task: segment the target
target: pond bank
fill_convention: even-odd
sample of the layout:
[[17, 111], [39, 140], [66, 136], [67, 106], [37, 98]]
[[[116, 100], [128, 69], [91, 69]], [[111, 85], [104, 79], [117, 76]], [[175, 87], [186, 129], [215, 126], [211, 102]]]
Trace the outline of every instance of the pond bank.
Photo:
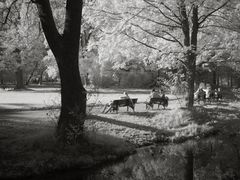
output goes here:
[[109, 162], [97, 167], [86, 169], [74, 169], [56, 172], [43, 176], [33, 177], [28, 179], [40, 180], [41, 179], [62, 180], [66, 179], [71, 180], [75, 179], [94, 180], [117, 180], [121, 179], [128, 180], [143, 180], [162, 179], [171, 180], [202, 179], [206, 180], [219, 179], [232, 179], [236, 180], [240, 178], [240, 174], [239, 167], [240, 159], [236, 158], [239, 154], [237, 154], [236, 147], [234, 147], [233, 142], [240, 138], [240, 136], [230, 140], [220, 135], [218, 137], [201, 140], [190, 140], [180, 144], [154, 145], [138, 148], [135, 153], [126, 157], [123, 157], [113, 162]]
[[[197, 106], [193, 113], [175, 106], [179, 106], [178, 100], [172, 100], [167, 110], [159, 109], [155, 109], [146, 111], [144, 104], [137, 104], [136, 112], [127, 112], [123, 107], [118, 114], [102, 114], [100, 109], [96, 108], [93, 112], [93, 116], [87, 119], [85, 125], [86, 130], [94, 141], [88, 146], [83, 146], [63, 148], [54, 144], [53, 134], [56, 122], [55, 110], [51, 110], [54, 116], [51, 118], [48, 111], [42, 111], [2, 112], [0, 118], [0, 142], [3, 148], [0, 149], [1, 153], [1, 160], [0, 177], [7, 177], [3, 175], [8, 173], [9, 177], [15, 177], [22, 173], [28, 175], [29, 173], [40, 174], [44, 174], [49, 171], [53, 172], [60, 167], [60, 169], [67, 169], [64, 173], [68, 176], [68, 170], [80, 165], [93, 167], [97, 164], [99, 168], [94, 168], [94, 172], [90, 169], [84, 169], [83, 174], [76, 169], [73, 170], [76, 176], [83, 176], [91, 179], [104, 179], [122, 177], [129, 179], [145, 177], [150, 179], [148, 175], [159, 177], [169, 176], [165, 167], [173, 168], [177, 161], [171, 159], [182, 159], [181, 165], [185, 167], [188, 163], [185, 157], [186, 149], [175, 151], [175, 149], [182, 149], [181, 146], [185, 147], [185, 141], [190, 142], [188, 139], [195, 138], [192, 142], [201, 140], [203, 134], [210, 136], [216, 132], [220, 133], [224, 132], [223, 140], [218, 141], [218, 136], [216, 137], [219, 145], [207, 145], [202, 149], [194, 145], [194, 158], [203, 153], [206, 158], [195, 161], [201, 163], [195, 167], [195, 173], [199, 173], [201, 169], [205, 171], [209, 168], [222, 176], [228, 176], [222, 172], [232, 173], [240, 171], [235, 171], [238, 154], [239, 142], [234, 139], [235, 142], [229, 145], [230, 140], [226, 140], [227, 143], [221, 143], [221, 141], [225, 142], [224, 138], [234, 137], [239, 137], [240, 117], [239, 107], [239, 102], [227, 102], [208, 104], [204, 106]], [[159, 145], [137, 148], [137, 153], [119, 161], [117, 157], [123, 157], [128, 156], [131, 151], [137, 147], [145, 146], [151, 144], [156, 144], [163, 141], [171, 144], [164, 146]], [[221, 165], [221, 162], [229, 162], [233, 162], [230, 169]], [[166, 175], [158, 173], [160, 167], [162, 171], [166, 171]], [[109, 162], [114, 161], [110, 165], [100, 162]], [[220, 158], [217, 154], [223, 155], [225, 159]], [[185, 176], [184, 168], [182, 170], [182, 176]], [[217, 163], [211, 158], [218, 158]], [[144, 166], [140, 165], [149, 160]], [[230, 151], [221, 151], [225, 148]], [[219, 149], [218, 152], [210, 149]], [[51, 173], [54, 176], [60, 173]], [[174, 144], [170, 142], [176, 142], [181, 144]], [[141, 158], [146, 159], [143, 163]], [[155, 162], [155, 158], [160, 160]], [[173, 162], [169, 166], [168, 162]], [[224, 154], [228, 154], [227, 158]], [[230, 175], [239, 177], [238, 175]], [[160, 153], [163, 151], [167, 153]]]

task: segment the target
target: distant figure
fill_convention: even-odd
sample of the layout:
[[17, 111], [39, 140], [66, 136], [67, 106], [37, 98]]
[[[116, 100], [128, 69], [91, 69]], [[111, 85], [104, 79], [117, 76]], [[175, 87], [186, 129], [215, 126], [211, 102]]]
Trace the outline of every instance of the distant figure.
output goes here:
[[123, 92], [123, 96], [119, 97], [122, 99], [130, 99], [130, 98], [127, 92]]
[[131, 107], [134, 108], [134, 103], [133, 103], [131, 98], [129, 96], [127, 92], [123, 92], [123, 97], [122, 95], [121, 99], [129, 99], [129, 100], [131, 104], [130, 108]]
[[194, 94], [194, 99], [197, 100], [198, 98], [198, 96], [200, 88], [198, 88]]
[[161, 99], [162, 97], [164, 107], [167, 107], [168, 105], [168, 98], [165, 94], [163, 90], [161, 90], [161, 95], [162, 93]]
[[146, 104], [152, 107], [154, 105], [150, 102], [151, 98], [159, 98], [160, 97], [159, 92], [154, 89], [153, 88], [146, 100]]
[[206, 92], [204, 91], [202, 87], [199, 87], [195, 93], [194, 94], [194, 98], [198, 100], [198, 101], [202, 101], [200, 100], [205, 101], [206, 97]]
[[206, 94], [206, 99], [210, 99], [210, 98], [212, 91], [210, 86], [209, 86], [204, 90]]
[[[158, 106], [159, 108], [159, 105], [163, 105], [164, 108], [168, 106], [168, 98], [169, 97], [165, 96], [165, 94], [163, 90], [161, 90], [161, 93], [160, 93], [154, 89], [153, 89], [148, 98], [146, 101], [146, 108], [152, 107], [152, 109], [154, 104], [158, 104]], [[157, 98], [158, 99], [153, 99], [153, 98]]]
[[218, 101], [223, 98], [222, 95], [222, 93], [221, 88], [218, 88], [216, 92], [216, 97], [217, 101]]
[[[112, 108], [116, 108], [113, 106], [113, 100], [110, 101], [110, 102], [106, 104], [102, 112], [103, 113], [108, 113]], [[132, 107], [134, 107], [134, 105], [132, 101], [127, 92], [124, 91], [123, 93], [123, 97], [122, 95], [119, 99], [129, 99], [132, 104]]]
[[154, 89], [153, 88], [152, 92], [151, 92], [149, 97], [152, 98], [159, 98], [160, 96], [159, 92]]

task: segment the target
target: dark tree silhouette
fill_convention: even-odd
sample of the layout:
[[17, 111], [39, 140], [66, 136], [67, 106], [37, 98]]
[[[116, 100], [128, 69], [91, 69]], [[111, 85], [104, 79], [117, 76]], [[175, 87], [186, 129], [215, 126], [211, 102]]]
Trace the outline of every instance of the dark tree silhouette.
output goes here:
[[81, 26], [83, 0], [66, 0], [66, 9], [65, 22], [63, 34], [60, 34], [56, 26], [52, 12], [49, 0], [33, 0], [37, 7], [39, 13], [39, 17], [41, 22], [44, 33], [50, 47], [56, 59], [58, 66], [61, 82], [61, 111], [58, 123], [57, 130], [57, 134], [60, 140], [71, 143], [78, 141], [82, 134], [84, 122], [86, 114], [86, 91], [83, 86], [81, 81], [78, 62], [79, 60], [79, 45]]

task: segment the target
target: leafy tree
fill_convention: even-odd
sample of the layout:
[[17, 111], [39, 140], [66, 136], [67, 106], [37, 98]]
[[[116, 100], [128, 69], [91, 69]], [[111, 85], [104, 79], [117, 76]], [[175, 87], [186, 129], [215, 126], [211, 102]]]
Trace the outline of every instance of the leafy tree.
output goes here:
[[[105, 32], [106, 39], [110, 42], [111, 49], [109, 54], [125, 53], [127, 57], [135, 51], [130, 50], [138, 46], [136, 45], [146, 46], [139, 51], [146, 52], [144, 53], [138, 53], [137, 56], [142, 58], [147, 55], [147, 59], [158, 61], [159, 66], [170, 66], [178, 61], [182, 63], [185, 69], [185, 74], [188, 85], [188, 102], [187, 104], [190, 109], [193, 105], [194, 83], [195, 78], [196, 62], [197, 56], [200, 52], [198, 48], [200, 39], [206, 32], [205, 26], [212, 22], [208, 19], [215, 16], [223, 7], [227, 5], [228, 0], [215, 1], [205, 0], [196, 1], [186, 0], [173, 0], [169, 1], [163, 0], [143, 0], [141, 1], [133, 0], [131, 1], [124, 1], [120, 3], [115, 2], [111, 3], [104, 1], [98, 1], [95, 9], [96, 16], [95, 18], [102, 14], [101, 18], [99, 20], [97, 25]], [[129, 39], [135, 43], [129, 43]], [[125, 48], [125, 52], [121, 50]]]
[[[14, 5], [11, 3], [7, 10], [14, 7], [13, 12], [7, 11], [10, 14], [14, 14], [7, 17], [14, 22], [9, 22], [5, 20], [7, 24], [3, 24], [2, 28], [4, 29], [4, 43], [7, 48], [5, 52], [4, 65], [5, 63], [5, 70], [10, 70], [15, 72], [16, 76], [16, 88], [19, 89], [24, 88], [24, 82], [25, 80], [27, 85], [35, 71], [40, 67], [42, 63], [41, 59], [46, 51], [43, 46], [43, 37], [40, 32], [36, 22], [36, 17], [34, 13], [32, 8], [29, 8], [29, 4], [21, 2], [16, 0]], [[16, 20], [15, 18], [17, 17], [12, 15], [18, 15]], [[29, 75], [30, 73], [29, 77], [24, 77]], [[8, 14], [7, 12], [6, 19]], [[5, 3], [7, 4], [7, 0]]]
[[39, 41], [36, 41], [32, 42], [31, 46], [25, 50], [24, 49], [22, 57], [24, 61], [23, 65], [25, 68], [24, 67], [25, 77], [25, 84], [28, 85], [31, 81], [33, 78], [38, 79], [39, 79], [40, 82], [39, 83], [41, 84], [42, 77], [44, 72], [46, 71], [48, 66], [49, 66], [49, 62], [44, 59], [45, 55], [46, 57], [47, 52], [43, 43], [42, 43], [39, 38]]
[[[79, 53], [79, 42], [81, 29], [81, 25], [83, 2], [82, 0], [67, 0], [65, 4], [65, 20], [63, 24], [58, 21], [55, 23], [53, 14], [52, 7], [57, 8], [60, 6], [63, 6], [65, 1], [52, 1], [50, 5], [50, 0], [32, 0], [31, 2], [35, 3], [37, 8], [42, 28], [49, 46], [52, 51], [57, 63], [58, 68], [61, 81], [61, 111], [58, 123], [57, 129], [57, 133], [59, 140], [70, 143], [78, 141], [82, 134], [83, 130], [83, 126], [86, 114], [86, 91], [83, 86], [81, 81], [78, 63]], [[4, 19], [5, 24], [9, 23], [10, 25], [12, 19], [16, 16], [14, 13], [9, 13], [16, 4], [17, 0], [12, 0], [6, 7], [6, 15]], [[60, 7], [58, 12], [54, 11], [56, 13], [62, 12]]]
[[95, 45], [94, 42], [95, 41], [97, 37], [96, 36], [97, 32], [92, 25], [87, 22], [87, 21], [83, 19], [81, 35], [80, 36], [81, 41], [80, 42], [80, 52], [79, 56], [80, 56], [79, 64], [81, 72], [81, 75], [84, 80], [85, 85], [90, 85], [90, 83], [94, 84], [95, 85], [99, 85], [100, 77], [100, 66], [101, 66], [98, 60], [98, 50]]

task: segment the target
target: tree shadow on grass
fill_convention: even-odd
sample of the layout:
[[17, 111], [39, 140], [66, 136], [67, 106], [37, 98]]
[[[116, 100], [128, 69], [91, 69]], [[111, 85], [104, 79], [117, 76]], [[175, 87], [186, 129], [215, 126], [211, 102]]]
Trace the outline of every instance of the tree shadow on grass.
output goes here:
[[60, 93], [60, 90], [58, 89], [49, 89], [51, 90], [45, 89], [47, 90], [32, 90], [33, 93]]
[[151, 118], [158, 114], [159, 114], [159, 112], [163, 111], [167, 111], [171, 110], [170, 108], [167, 108], [163, 109], [150, 109], [143, 112], [135, 112], [137, 111], [133, 112], [126, 112], [122, 114], [126, 114], [132, 116], [140, 117]]
[[154, 117], [157, 113], [158, 112], [125, 112], [127, 113], [123, 113], [131, 116], [143, 117], [146, 118], [150, 118]]
[[235, 107], [231, 107], [231, 109], [227, 108], [229, 109], [224, 108], [225, 105], [221, 107], [207, 108], [203, 107], [199, 107], [191, 112], [193, 122], [194, 120], [198, 125], [207, 124], [211, 126], [220, 132], [224, 129], [229, 131], [229, 129], [240, 129], [240, 111], [239, 109]]
[[[0, 119], [0, 142], [1, 146], [0, 151], [1, 156], [0, 171], [0, 179], [69, 179], [74, 172], [76, 176], [74, 179], [84, 179], [85, 176], [75, 172], [85, 172], [94, 168], [100, 168], [104, 165], [113, 161], [123, 160], [124, 157], [135, 152], [135, 148], [121, 139], [109, 135], [95, 134], [88, 133], [85, 138], [86, 138], [87, 142], [84, 141], [78, 144], [69, 146], [63, 145], [57, 141], [54, 135], [54, 128], [35, 124], [28, 122], [20, 122], [22, 121], [13, 122], [10, 120], [4, 120]], [[62, 177], [66, 172], [69, 176]], [[54, 178], [50, 175], [56, 175]], [[16, 115], [19, 113], [13, 113]]]
[[238, 94], [239, 93], [235, 93], [229, 88], [224, 88], [223, 91], [223, 95], [224, 99], [233, 100], [240, 100], [240, 98]]
[[27, 109], [25, 108], [30, 109], [32, 108], [37, 105], [34, 104], [20, 103], [19, 103], [1, 103], [0, 106], [0, 111], [13, 111], [19, 109], [17, 108], [22, 109]]
[[149, 111], [155, 111], [159, 112], [163, 111], [172, 110], [170, 108], [166, 108], [161, 107], [157, 108], [150, 108], [146, 110]]
[[233, 109], [226, 109], [218, 107], [217, 108], [207, 109], [206, 112], [212, 116], [210, 117], [212, 117], [216, 120], [222, 121], [229, 120], [236, 120], [234, 119], [239, 120], [240, 118], [240, 113], [239, 109], [238, 109], [235, 107], [230, 107]]
[[99, 116], [95, 115], [90, 115], [86, 118], [89, 119], [95, 119], [99, 121], [105, 122], [116, 125], [121, 126], [122, 126], [134, 129], [146, 131], [157, 132], [160, 134], [163, 134], [167, 136], [171, 136], [175, 134], [174, 133], [164, 129], [159, 129], [154, 127], [142, 125], [128, 122], [119, 121], [115, 119], [104, 117]]
[[224, 106], [225, 107], [230, 105], [228, 103], [225, 99], [224, 101], [214, 102], [207, 102], [203, 105], [211, 105], [220, 106]]
[[53, 123], [49, 118], [46, 113], [48, 112], [46, 111], [11, 111], [7, 112], [0, 112], [0, 123], [6, 124], [7, 123], [15, 125], [27, 126], [36, 125], [48, 125], [52, 126], [53, 124]]

